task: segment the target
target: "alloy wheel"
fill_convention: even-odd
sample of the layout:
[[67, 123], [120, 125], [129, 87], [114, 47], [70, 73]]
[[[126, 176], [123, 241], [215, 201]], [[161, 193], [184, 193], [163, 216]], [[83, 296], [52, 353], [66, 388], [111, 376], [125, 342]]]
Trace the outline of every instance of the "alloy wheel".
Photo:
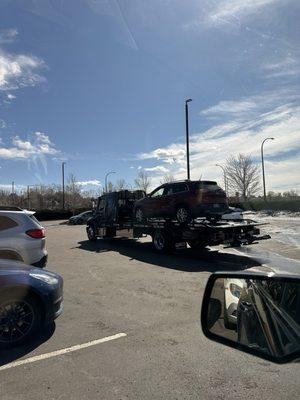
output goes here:
[[12, 343], [20, 341], [30, 332], [33, 326], [35, 320], [35, 316], [34, 311], [32, 307], [29, 303], [24, 300], [11, 300], [4, 303], [0, 304], [0, 342], [5, 343]]

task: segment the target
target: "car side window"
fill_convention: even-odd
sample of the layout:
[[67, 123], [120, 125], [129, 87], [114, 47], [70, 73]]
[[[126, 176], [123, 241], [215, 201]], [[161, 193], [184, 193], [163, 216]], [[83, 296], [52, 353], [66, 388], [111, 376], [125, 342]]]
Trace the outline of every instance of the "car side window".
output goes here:
[[174, 186], [176, 185], [169, 185], [165, 187], [163, 195], [170, 195], [174, 193]]
[[162, 187], [153, 192], [150, 196], [152, 198], [158, 197], [163, 195], [164, 191], [164, 189], [166, 188]]
[[173, 193], [177, 193], [184, 192], [188, 190], [187, 185], [183, 183], [179, 183], [171, 186], [173, 186]]
[[8, 217], [4, 216], [0, 216], [0, 232], [18, 226], [17, 222], [16, 222], [12, 219]]

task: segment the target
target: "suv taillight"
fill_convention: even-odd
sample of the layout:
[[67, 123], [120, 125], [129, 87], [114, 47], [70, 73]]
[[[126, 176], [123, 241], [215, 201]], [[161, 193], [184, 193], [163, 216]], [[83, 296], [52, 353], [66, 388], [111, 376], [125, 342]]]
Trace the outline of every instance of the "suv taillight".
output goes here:
[[34, 238], [38, 239], [46, 237], [45, 236], [45, 229], [43, 228], [39, 228], [37, 229], [33, 229], [26, 231], [26, 234], [31, 237]]

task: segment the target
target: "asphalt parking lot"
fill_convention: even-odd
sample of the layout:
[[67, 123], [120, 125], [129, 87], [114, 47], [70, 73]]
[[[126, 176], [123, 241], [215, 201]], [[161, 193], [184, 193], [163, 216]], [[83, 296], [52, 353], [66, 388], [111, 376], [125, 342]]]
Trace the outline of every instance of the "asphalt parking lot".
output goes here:
[[[209, 274], [217, 270], [238, 270], [257, 265], [258, 262], [235, 251], [211, 251], [198, 254], [190, 249], [182, 250], [174, 255], [159, 255], [153, 251], [149, 240], [138, 241], [106, 240], [89, 243], [86, 238], [84, 226], [69, 226], [53, 221], [44, 224], [47, 229], [47, 245], [49, 253], [48, 269], [60, 273], [64, 279], [64, 313], [51, 328], [32, 344], [2, 353], [0, 365], [0, 395], [1, 399], [158, 399], [296, 399], [299, 394], [299, 364], [279, 365], [265, 361], [209, 341], [203, 336], [199, 324], [200, 309], [203, 292]], [[258, 244], [256, 249], [275, 248], [284, 255], [287, 249], [269, 240], [268, 245]], [[294, 249], [294, 253], [300, 260], [299, 253]]]

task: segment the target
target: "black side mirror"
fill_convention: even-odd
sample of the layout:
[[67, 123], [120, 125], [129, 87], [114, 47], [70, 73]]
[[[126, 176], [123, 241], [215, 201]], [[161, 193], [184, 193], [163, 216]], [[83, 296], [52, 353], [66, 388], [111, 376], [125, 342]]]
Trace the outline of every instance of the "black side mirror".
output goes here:
[[258, 272], [254, 273], [245, 271], [241, 273], [230, 272], [212, 274], [209, 279], [205, 291], [202, 305], [201, 318], [202, 330], [206, 337], [212, 340], [237, 349], [277, 363], [286, 363], [300, 358], [300, 276], [270, 275]]

